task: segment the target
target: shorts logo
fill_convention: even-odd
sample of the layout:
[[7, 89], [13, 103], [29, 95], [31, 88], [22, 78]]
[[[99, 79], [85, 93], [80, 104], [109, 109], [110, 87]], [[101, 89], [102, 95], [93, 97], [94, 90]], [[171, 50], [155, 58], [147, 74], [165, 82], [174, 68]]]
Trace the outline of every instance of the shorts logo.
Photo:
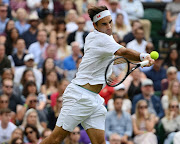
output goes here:
[[101, 15], [98, 15], [97, 18], [101, 17]]

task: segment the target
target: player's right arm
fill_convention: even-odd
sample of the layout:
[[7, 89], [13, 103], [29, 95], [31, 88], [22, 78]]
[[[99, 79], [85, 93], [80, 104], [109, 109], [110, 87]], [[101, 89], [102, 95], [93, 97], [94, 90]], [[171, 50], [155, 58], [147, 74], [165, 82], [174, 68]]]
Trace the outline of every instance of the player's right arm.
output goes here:
[[[141, 61], [140, 58], [140, 53], [132, 49], [128, 49], [128, 48], [123, 47], [119, 49], [115, 52], [115, 55], [122, 56], [126, 58], [131, 61]], [[154, 61], [149, 55], [147, 56], [146, 56], [144, 60], [149, 60], [149, 66], [153, 64], [154, 62]]]

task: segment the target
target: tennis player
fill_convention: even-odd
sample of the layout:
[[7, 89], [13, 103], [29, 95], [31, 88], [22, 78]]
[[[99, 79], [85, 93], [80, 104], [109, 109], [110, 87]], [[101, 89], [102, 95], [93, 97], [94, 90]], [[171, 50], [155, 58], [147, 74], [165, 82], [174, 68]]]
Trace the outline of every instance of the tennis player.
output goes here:
[[63, 106], [61, 110], [60, 114], [57, 120], [56, 126], [51, 135], [44, 140], [41, 144], [60, 144], [63, 140], [77, 125], [81, 123], [88, 135], [90, 139], [92, 144], [105, 144], [105, 132], [104, 134], [105, 126], [105, 116], [107, 111], [105, 107], [103, 106], [104, 100], [100, 97], [99, 93], [105, 81], [104, 77], [105, 69], [109, 61], [116, 55], [123, 56], [130, 60], [137, 61], [149, 60], [149, 64], [147, 66], [153, 65], [154, 60], [150, 58], [149, 54], [141, 53], [135, 51], [124, 47], [115, 42], [112, 36], [112, 19], [109, 10], [104, 6], [99, 7], [93, 7], [88, 10], [89, 15], [93, 23], [95, 30], [87, 35], [85, 42], [84, 55], [76, 76], [68, 86], [65, 91], [63, 95]]

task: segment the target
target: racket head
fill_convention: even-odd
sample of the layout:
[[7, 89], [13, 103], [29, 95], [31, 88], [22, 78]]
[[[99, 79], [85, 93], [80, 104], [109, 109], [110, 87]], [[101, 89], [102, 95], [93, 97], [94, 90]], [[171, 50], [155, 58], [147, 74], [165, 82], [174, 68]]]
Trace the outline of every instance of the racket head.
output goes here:
[[105, 81], [108, 86], [113, 87], [114, 87], [122, 83], [126, 78], [128, 76], [130, 65], [129, 66], [129, 61], [125, 58], [121, 56], [119, 57], [117, 57], [111, 60], [108, 64], [105, 71]]

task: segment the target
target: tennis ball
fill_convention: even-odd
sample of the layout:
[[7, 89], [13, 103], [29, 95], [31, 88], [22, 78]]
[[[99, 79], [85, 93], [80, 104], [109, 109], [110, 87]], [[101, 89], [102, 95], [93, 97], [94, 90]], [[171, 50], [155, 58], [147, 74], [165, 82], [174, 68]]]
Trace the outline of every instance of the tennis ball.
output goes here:
[[158, 59], [159, 55], [160, 54], [156, 51], [152, 51], [150, 54], [150, 57], [155, 60]]

